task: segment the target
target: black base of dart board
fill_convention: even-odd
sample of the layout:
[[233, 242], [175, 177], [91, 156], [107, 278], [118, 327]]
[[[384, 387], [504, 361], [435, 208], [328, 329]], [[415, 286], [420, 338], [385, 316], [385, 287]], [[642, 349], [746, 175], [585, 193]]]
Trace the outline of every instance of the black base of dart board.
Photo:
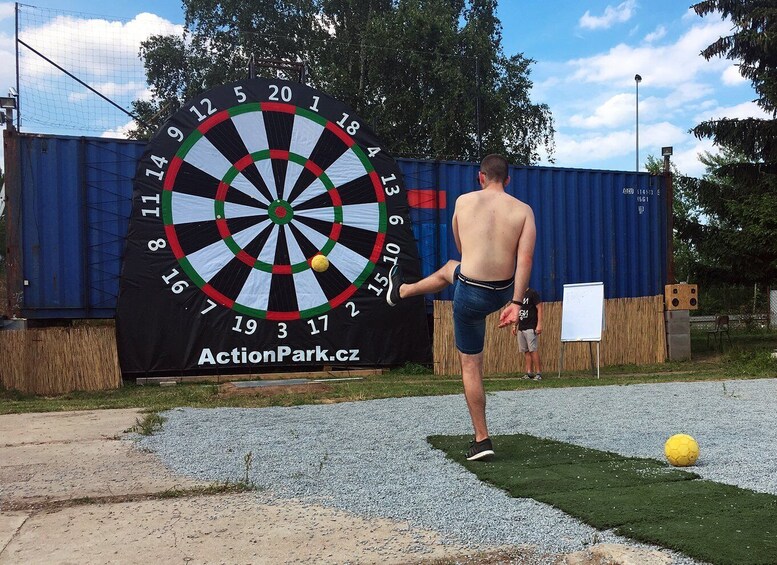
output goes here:
[[[185, 104], [152, 139], [138, 164], [117, 309], [117, 343], [122, 374], [256, 372], [284, 366], [390, 366], [409, 362], [430, 363], [431, 351], [423, 298], [405, 299], [392, 309], [386, 302], [389, 269], [398, 262], [409, 280], [420, 279], [420, 262], [410, 223], [406, 194], [398, 167], [372, 131], [347, 106], [305, 85], [277, 80], [253, 79], [213, 88]], [[326, 270], [313, 270], [312, 259], [319, 254], [327, 258]]]

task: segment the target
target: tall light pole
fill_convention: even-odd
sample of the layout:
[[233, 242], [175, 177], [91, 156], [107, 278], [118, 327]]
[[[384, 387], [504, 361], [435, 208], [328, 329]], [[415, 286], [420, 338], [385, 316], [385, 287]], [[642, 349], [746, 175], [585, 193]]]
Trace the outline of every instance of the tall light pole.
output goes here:
[[643, 78], [638, 74], [634, 76], [636, 87], [636, 169], [635, 167], [636, 172], [639, 172], [639, 84]]

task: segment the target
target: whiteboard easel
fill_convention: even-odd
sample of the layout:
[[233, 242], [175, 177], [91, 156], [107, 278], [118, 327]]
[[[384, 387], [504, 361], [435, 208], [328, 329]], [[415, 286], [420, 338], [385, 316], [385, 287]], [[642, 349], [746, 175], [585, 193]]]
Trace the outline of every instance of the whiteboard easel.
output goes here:
[[588, 342], [591, 361], [592, 375], [594, 367], [592, 345], [596, 341], [596, 377], [599, 378], [600, 346], [602, 332], [605, 328], [604, 307], [604, 289], [603, 282], [568, 284], [563, 286], [562, 319], [559, 370], [559, 378], [563, 369], [564, 347], [567, 342]]

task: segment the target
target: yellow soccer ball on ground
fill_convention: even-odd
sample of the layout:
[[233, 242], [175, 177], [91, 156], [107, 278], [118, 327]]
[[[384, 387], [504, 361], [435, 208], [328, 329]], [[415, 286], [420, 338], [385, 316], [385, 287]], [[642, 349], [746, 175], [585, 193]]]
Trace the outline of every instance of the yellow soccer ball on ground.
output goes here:
[[317, 254], [312, 258], [311, 262], [311, 266], [315, 272], [323, 272], [327, 270], [329, 266], [329, 261], [326, 256], [321, 254]]
[[675, 434], [666, 441], [664, 448], [665, 455], [669, 463], [674, 466], [681, 467], [691, 466], [695, 463], [699, 455], [699, 446], [695, 439], [691, 436], [686, 434]]

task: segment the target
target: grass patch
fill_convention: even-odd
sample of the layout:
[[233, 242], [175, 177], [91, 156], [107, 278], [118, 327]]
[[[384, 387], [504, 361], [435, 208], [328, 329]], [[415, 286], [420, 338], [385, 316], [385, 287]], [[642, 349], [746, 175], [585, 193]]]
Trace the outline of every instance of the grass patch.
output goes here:
[[[217, 384], [179, 384], [173, 387], [143, 386], [128, 383], [116, 390], [96, 392], [76, 392], [54, 397], [27, 395], [0, 388], [0, 414], [117, 408], [139, 408], [159, 412], [178, 407], [257, 407], [302, 405], [401, 397], [462, 394], [461, 375], [438, 376], [433, 374], [429, 366], [408, 364], [380, 375], [370, 375], [359, 381], [330, 382], [327, 391], [304, 393], [284, 393], [271, 396], [255, 395], [220, 396]], [[629, 365], [602, 367], [600, 380], [591, 376], [590, 370], [564, 371], [561, 377], [552, 372], [545, 372], [541, 382], [521, 380], [521, 374], [488, 375], [484, 381], [486, 392], [582, 386], [624, 385], [650, 383], [777, 377], [777, 362], [771, 359], [771, 351], [777, 347], [777, 332], [753, 334], [731, 334], [733, 347], [726, 345], [723, 353], [706, 344], [706, 334], [692, 334], [693, 360], [641, 366]]]
[[153, 435], [155, 432], [160, 430], [166, 419], [157, 412], [151, 412], [140, 418], [141, 417], [136, 418], [136, 424], [126, 431], [137, 433], [141, 435], [148, 436]]
[[232, 494], [257, 491], [255, 485], [246, 482], [241, 481], [237, 482], [225, 482], [202, 486], [193, 487], [182, 489], [170, 489], [156, 494], [155, 498], [165, 499], [170, 498], [183, 498], [197, 496]]
[[254, 485], [242, 482], [234, 482], [229, 481], [215, 484], [176, 489], [170, 489], [154, 493], [144, 493], [82, 497], [59, 500], [47, 500], [30, 502], [11, 502], [3, 508], [8, 511], [43, 511], [52, 512], [67, 508], [99, 504], [113, 504], [154, 500], [160, 500], [243, 493], [261, 490]]
[[701, 479], [694, 473], [676, 469], [654, 459], [633, 458], [556, 441], [519, 434], [493, 437], [498, 456], [487, 462], [467, 462], [463, 450], [471, 436], [429, 436], [429, 443], [471, 471], [480, 479], [506, 491], [514, 497], [532, 498], [558, 508], [598, 529], [612, 529], [617, 533], [639, 541], [659, 545], [713, 564], [741, 565], [777, 563], [777, 496], [752, 491]]

